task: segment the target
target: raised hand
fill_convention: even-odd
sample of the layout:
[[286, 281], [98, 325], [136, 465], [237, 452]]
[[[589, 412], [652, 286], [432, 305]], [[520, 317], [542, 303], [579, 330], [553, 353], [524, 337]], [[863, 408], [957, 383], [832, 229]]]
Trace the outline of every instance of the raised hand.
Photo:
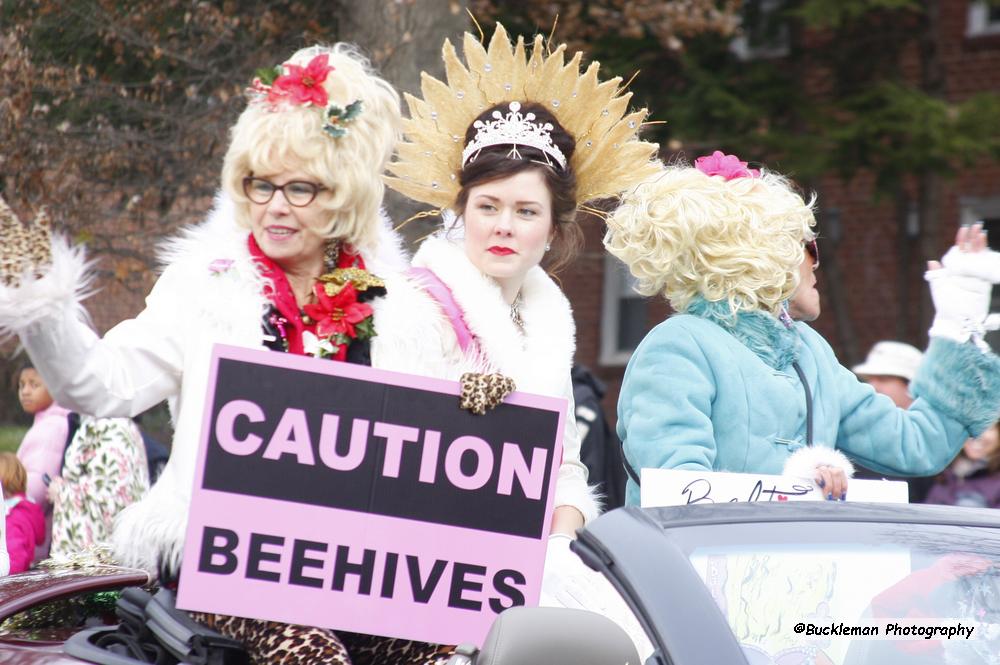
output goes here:
[[1000, 253], [988, 249], [987, 235], [980, 223], [972, 226], [960, 228], [956, 234], [955, 243], [944, 256], [941, 262], [929, 262], [929, 269], [944, 267], [952, 274], [965, 277], [973, 277], [986, 280], [994, 284], [1000, 283]]
[[963, 343], [971, 337], [981, 348], [988, 349], [982, 339], [986, 329], [993, 327], [987, 319], [991, 301], [992, 284], [1000, 281], [1000, 254], [988, 250], [987, 238], [981, 224], [963, 228], [957, 232], [955, 244], [940, 262], [930, 261], [925, 277], [929, 284], [935, 308], [935, 317], [929, 335], [933, 337], [944, 337]]
[[9, 287], [18, 287], [25, 276], [40, 277], [51, 260], [51, 231], [49, 219], [43, 208], [29, 225], [23, 224], [1, 196], [0, 198], [0, 284]]

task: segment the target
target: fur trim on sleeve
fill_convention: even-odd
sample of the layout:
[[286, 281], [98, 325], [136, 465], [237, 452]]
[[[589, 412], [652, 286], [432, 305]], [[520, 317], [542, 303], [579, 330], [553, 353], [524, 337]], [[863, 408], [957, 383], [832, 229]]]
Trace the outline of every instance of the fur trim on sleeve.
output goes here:
[[179, 490], [178, 475], [168, 463], [162, 476], [143, 499], [128, 506], [116, 516], [111, 536], [112, 551], [115, 559], [120, 564], [145, 570], [155, 578], [161, 570], [175, 572], [179, 571], [183, 556], [185, 533], [190, 502], [189, 490]]
[[588, 524], [601, 513], [601, 497], [595, 486], [587, 485], [584, 480], [579, 482], [557, 482], [554, 500], [554, 508], [566, 505], [576, 508], [583, 515], [585, 524]]
[[71, 245], [64, 236], [54, 235], [51, 243], [52, 264], [41, 278], [26, 275], [18, 287], [8, 287], [0, 284], [0, 342], [37, 323], [56, 316], [65, 316], [67, 312], [75, 312], [81, 320], [89, 320], [81, 303], [93, 293], [93, 281], [92, 262], [88, 261], [83, 247]]
[[820, 445], [813, 445], [804, 447], [795, 452], [786, 460], [783, 471], [783, 475], [812, 480], [815, 476], [815, 469], [822, 465], [830, 466], [842, 469], [848, 478], [852, 477], [854, 473], [854, 466], [847, 457], [836, 449]]
[[973, 436], [978, 436], [1000, 418], [1000, 358], [992, 352], [982, 352], [975, 344], [957, 342], [940, 338], [932, 338], [930, 345], [911, 388], [914, 397], [925, 399], [940, 411], [965, 425]]

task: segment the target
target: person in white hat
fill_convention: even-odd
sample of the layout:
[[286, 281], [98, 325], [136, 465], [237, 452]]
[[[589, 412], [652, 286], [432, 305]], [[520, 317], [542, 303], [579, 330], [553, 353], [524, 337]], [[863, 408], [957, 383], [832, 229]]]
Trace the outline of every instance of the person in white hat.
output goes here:
[[913, 401], [909, 391], [909, 384], [915, 376], [923, 358], [923, 353], [911, 345], [895, 341], [879, 341], [873, 346], [864, 362], [852, 368], [852, 371], [869, 384], [879, 393], [887, 395], [901, 408], [908, 408]]

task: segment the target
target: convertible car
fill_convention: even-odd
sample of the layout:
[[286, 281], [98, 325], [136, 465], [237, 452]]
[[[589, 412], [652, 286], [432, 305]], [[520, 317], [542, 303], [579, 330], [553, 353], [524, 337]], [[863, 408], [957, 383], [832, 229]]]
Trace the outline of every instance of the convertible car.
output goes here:
[[[1000, 663], [1000, 516], [988, 510], [917, 505], [885, 505], [830, 502], [698, 505], [655, 509], [624, 508], [605, 514], [581, 532], [572, 549], [590, 566], [604, 575], [634, 613], [648, 640], [637, 641], [601, 614], [571, 609], [515, 608], [502, 614], [482, 647], [462, 646], [453, 663], [502, 663], [696, 665], [714, 663], [757, 665], [879, 665], [897, 663], [983, 665]], [[0, 663], [76, 663], [82, 636], [98, 634], [116, 618], [92, 600], [95, 594], [147, 582], [144, 573], [109, 566], [85, 569], [33, 572], [0, 579]], [[973, 628], [971, 634], [933, 639], [878, 639], [870, 634], [849, 635], [854, 626], [930, 623], [941, 620]], [[76, 610], [43, 611], [38, 608], [56, 607], [74, 597]]]

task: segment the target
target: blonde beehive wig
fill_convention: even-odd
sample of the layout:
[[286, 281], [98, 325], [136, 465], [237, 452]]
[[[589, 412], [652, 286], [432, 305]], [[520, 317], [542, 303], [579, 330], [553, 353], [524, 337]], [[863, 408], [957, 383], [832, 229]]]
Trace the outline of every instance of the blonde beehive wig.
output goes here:
[[302, 66], [313, 57], [326, 53], [333, 68], [323, 84], [331, 100], [343, 106], [360, 99], [361, 111], [351, 122], [345, 135], [334, 138], [323, 132], [325, 119], [321, 109], [311, 106], [294, 106], [276, 111], [261, 103], [249, 103], [231, 130], [231, 142], [224, 161], [222, 187], [236, 203], [238, 222], [249, 227], [249, 201], [243, 193], [242, 178], [253, 175], [265, 176], [285, 171], [300, 171], [332, 191], [332, 196], [324, 198], [322, 204], [330, 212], [330, 220], [323, 232], [328, 237], [341, 239], [358, 247], [373, 247], [377, 239], [379, 210], [384, 192], [382, 175], [402, 130], [398, 94], [387, 82], [374, 74], [368, 62], [352, 45], [339, 43], [332, 46], [314, 46], [298, 51], [286, 63]]
[[782, 175], [762, 169], [758, 176], [727, 179], [718, 175], [708, 175], [691, 166], [671, 165], [624, 196], [622, 204], [609, 218], [604, 244], [610, 253], [624, 262], [637, 279], [637, 292], [649, 296], [661, 294], [677, 312], [684, 312], [697, 295], [711, 302], [728, 301], [732, 312], [762, 310], [777, 315], [785, 301], [792, 296], [799, 284], [799, 266], [804, 259], [804, 241], [814, 238], [814, 198], [806, 202]]

